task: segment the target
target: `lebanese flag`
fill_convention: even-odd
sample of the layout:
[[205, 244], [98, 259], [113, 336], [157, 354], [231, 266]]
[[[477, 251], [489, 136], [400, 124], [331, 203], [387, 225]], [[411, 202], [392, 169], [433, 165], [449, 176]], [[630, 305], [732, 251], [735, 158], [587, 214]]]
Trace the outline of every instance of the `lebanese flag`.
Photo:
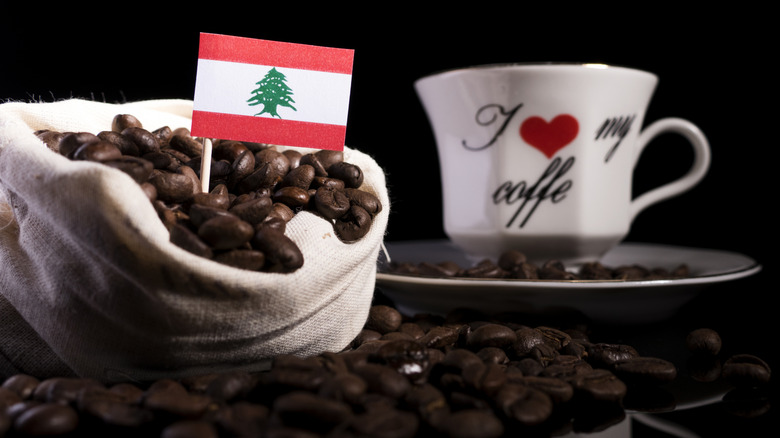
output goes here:
[[191, 134], [197, 137], [244, 141], [290, 146], [336, 150], [343, 150], [345, 138], [354, 50], [332, 48], [205, 33], [201, 32], [193, 107]]

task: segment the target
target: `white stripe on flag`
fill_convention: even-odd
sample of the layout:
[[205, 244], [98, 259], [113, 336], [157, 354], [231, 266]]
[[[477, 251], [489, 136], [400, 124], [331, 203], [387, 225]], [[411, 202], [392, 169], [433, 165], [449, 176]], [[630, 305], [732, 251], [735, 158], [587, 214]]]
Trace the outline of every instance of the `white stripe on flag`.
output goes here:
[[[280, 67], [275, 67], [278, 72], [285, 75], [287, 86], [291, 88], [294, 109], [280, 106], [276, 109], [280, 117], [285, 120], [342, 125], [346, 125], [351, 84], [351, 75]], [[257, 82], [261, 81], [274, 66], [269, 66], [199, 59], [194, 97], [195, 110], [228, 114], [252, 116], [262, 111], [263, 105], [250, 106], [248, 101], [253, 95], [252, 91], [257, 88]], [[259, 117], [270, 117], [267, 113]]]

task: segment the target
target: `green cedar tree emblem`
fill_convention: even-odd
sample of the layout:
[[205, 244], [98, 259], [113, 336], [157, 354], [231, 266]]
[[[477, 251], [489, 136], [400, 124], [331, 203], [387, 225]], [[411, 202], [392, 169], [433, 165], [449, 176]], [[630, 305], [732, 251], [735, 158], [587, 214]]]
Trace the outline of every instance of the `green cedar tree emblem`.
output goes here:
[[248, 101], [250, 106], [263, 104], [263, 110], [255, 115], [259, 115], [266, 113], [273, 117], [281, 118], [277, 112], [277, 106], [283, 106], [288, 107], [296, 111], [298, 110], [291, 104], [295, 102], [291, 97], [293, 93], [291, 88], [286, 83], [286, 76], [273, 68], [264, 76], [263, 79], [256, 83], [257, 88], [252, 91], [253, 95]]

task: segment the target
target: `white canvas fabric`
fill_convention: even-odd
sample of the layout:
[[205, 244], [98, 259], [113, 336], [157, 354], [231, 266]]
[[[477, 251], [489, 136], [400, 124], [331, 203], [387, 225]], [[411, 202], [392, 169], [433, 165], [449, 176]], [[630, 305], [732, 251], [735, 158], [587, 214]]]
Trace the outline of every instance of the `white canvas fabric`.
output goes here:
[[368, 154], [346, 147], [343, 160], [362, 167], [365, 182], [362, 189], [376, 194], [384, 206], [365, 238], [353, 243], [343, 243], [336, 237], [331, 223], [314, 214], [301, 212], [288, 224], [286, 234], [298, 244], [304, 256], [304, 267], [291, 274], [248, 272], [195, 256], [169, 242], [169, 234], [139, 186], [122, 172], [97, 163], [72, 161], [48, 149], [34, 134], [35, 129], [98, 132], [110, 129], [112, 118], [119, 113], [135, 115], [147, 129], [189, 127], [193, 102], [184, 100], [158, 100], [113, 104], [74, 99], [47, 103], [0, 103], [0, 373], [31, 371], [43, 376], [67, 373], [103, 381], [146, 380], [228, 370], [258, 370], [267, 367], [272, 357], [281, 354], [311, 355], [343, 349], [364, 326], [373, 296], [377, 262], [390, 211], [384, 172]]

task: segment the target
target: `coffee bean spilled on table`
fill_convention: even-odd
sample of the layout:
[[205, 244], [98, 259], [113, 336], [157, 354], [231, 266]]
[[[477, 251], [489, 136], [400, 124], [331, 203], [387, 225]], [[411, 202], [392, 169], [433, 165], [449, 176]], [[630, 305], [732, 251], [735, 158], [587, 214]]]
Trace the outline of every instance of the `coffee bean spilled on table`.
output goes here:
[[242, 269], [267, 272], [294, 272], [303, 266], [303, 256], [297, 244], [284, 234], [286, 224], [300, 211], [312, 212], [331, 222], [338, 238], [345, 242], [358, 241], [369, 231], [375, 215], [383, 209], [377, 196], [361, 189], [363, 174], [359, 166], [344, 161], [342, 151], [319, 150], [303, 153], [293, 149], [282, 150], [274, 145], [225, 140], [214, 140], [208, 193], [202, 190], [200, 178], [203, 141], [191, 136], [187, 128], [172, 129], [166, 125], [150, 132], [135, 116], [120, 113], [113, 119], [111, 128], [98, 133], [43, 130], [34, 133], [51, 149], [71, 159], [97, 162], [126, 172], [143, 188], [170, 234], [171, 242], [194, 254]]
[[[675, 364], [660, 357], [647, 356], [631, 345], [594, 340], [585, 325], [539, 325], [506, 315], [490, 317], [461, 309], [444, 316], [421, 314], [405, 317], [389, 304], [373, 304], [363, 330], [345, 350], [306, 357], [279, 355], [267, 371], [208, 373], [177, 379], [103, 384], [92, 379], [73, 377], [38, 378], [27, 374], [11, 375], [0, 384], [0, 436], [86, 436], [89, 432], [98, 436], [224, 437], [455, 437], [556, 436], [570, 431], [584, 433], [599, 431], [625, 420], [627, 410], [658, 412], [674, 408], [674, 401], [664, 396], [664, 386], [681, 377]], [[698, 366], [687, 369], [700, 382], [729, 382], [732, 391], [758, 391], [768, 385], [772, 372], [765, 361], [748, 353], [721, 357], [722, 338], [712, 329], [701, 327], [680, 340]], [[735, 415], [746, 417], [752, 414], [735, 402]], [[756, 410], [755, 400], [750, 400], [750, 408]]]

